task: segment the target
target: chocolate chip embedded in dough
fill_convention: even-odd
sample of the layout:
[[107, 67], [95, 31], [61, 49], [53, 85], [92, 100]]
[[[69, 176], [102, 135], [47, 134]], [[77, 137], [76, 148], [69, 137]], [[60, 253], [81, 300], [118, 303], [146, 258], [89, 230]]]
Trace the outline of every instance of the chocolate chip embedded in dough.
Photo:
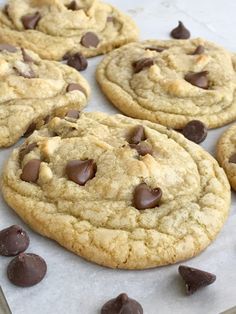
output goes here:
[[157, 206], [159, 206], [162, 195], [162, 192], [160, 188], [150, 189], [152, 188], [148, 187], [146, 183], [140, 183], [135, 189], [133, 197], [133, 206], [139, 210], [145, 210], [143, 209], [153, 208]]
[[80, 53], [75, 53], [77, 54], [71, 55], [69, 56], [67, 61], [67, 65], [68, 65], [74, 68], [78, 71], [82, 71], [86, 69], [88, 65], [87, 59]]
[[35, 29], [38, 23], [41, 18], [41, 16], [39, 12], [34, 13], [36, 14], [32, 14], [24, 15], [21, 19], [21, 20], [25, 29]]
[[134, 73], [138, 73], [144, 69], [144, 68], [148, 68], [152, 66], [153, 64], [154, 66], [154, 60], [151, 58], [143, 58], [141, 59], [136, 61], [132, 64], [134, 69]]
[[191, 72], [185, 75], [185, 80], [189, 83], [197, 87], [204, 89], [208, 89], [209, 87], [209, 81], [207, 76], [209, 72], [207, 71], [202, 71], [195, 73]]
[[13, 53], [17, 51], [17, 48], [14, 46], [9, 44], [3, 43], [1, 43], [0, 46], [0, 51], [5, 51], [3, 50], [10, 52], [12, 52]]
[[30, 152], [36, 147], [37, 147], [37, 143], [32, 143], [28, 145], [24, 148], [19, 151], [19, 160], [21, 163], [24, 158], [26, 154], [27, 155]]
[[98, 37], [95, 33], [91, 32], [87, 32], [81, 39], [81, 43], [84, 47], [88, 48], [92, 47], [96, 48], [98, 45], [100, 41]]
[[138, 144], [130, 144], [130, 147], [134, 149], [136, 149], [136, 151], [137, 151], [139, 155], [144, 156], [148, 154], [152, 155], [153, 149], [152, 151], [152, 147], [149, 143], [145, 142], [141, 142]]
[[229, 163], [236, 163], [236, 153], [233, 153], [230, 157], [229, 159]]
[[37, 159], [33, 159], [29, 161], [23, 166], [22, 172], [21, 177], [20, 175], [21, 180], [28, 182], [32, 182], [33, 183], [37, 182], [39, 176], [39, 172], [41, 161], [42, 160]]
[[76, 90], [78, 90], [85, 94], [85, 92], [84, 88], [80, 85], [76, 83], [71, 83], [69, 84], [68, 85], [66, 91], [69, 92]]
[[72, 1], [67, 5], [65, 6], [70, 10], [74, 11], [79, 10], [82, 8], [80, 7], [79, 6], [76, 1]]
[[71, 109], [67, 112], [66, 117], [74, 119], [78, 119], [80, 116], [80, 112], [76, 109]]
[[91, 160], [74, 160], [68, 161], [67, 165], [66, 166], [66, 172], [68, 179], [82, 186], [86, 184], [86, 182], [90, 180], [95, 177], [95, 176], [97, 169], [96, 162], [95, 164], [94, 160], [90, 159]]
[[28, 63], [33, 62], [33, 60], [26, 52], [24, 48], [21, 48], [23, 58], [24, 62]]
[[146, 140], [145, 131], [143, 126], [142, 125], [138, 125], [134, 127], [129, 135], [127, 140], [129, 144], [138, 144], [142, 141]]
[[196, 55], [203, 54], [205, 51], [205, 49], [203, 45], [198, 45], [200, 46], [197, 46], [193, 53], [192, 54], [192, 55]]

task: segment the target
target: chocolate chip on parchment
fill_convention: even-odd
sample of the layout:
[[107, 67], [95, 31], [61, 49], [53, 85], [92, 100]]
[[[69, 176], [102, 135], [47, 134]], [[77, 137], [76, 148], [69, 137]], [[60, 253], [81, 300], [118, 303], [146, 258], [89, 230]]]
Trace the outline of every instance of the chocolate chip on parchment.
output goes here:
[[80, 117], [80, 112], [78, 110], [74, 109], [71, 109], [67, 112], [66, 117], [70, 118], [77, 119]]
[[229, 159], [229, 163], [236, 163], [236, 153], [235, 153], [231, 155]]
[[39, 12], [34, 13], [36, 14], [32, 14], [24, 15], [21, 19], [21, 20], [25, 29], [35, 29], [38, 23], [41, 18], [41, 16]]
[[178, 39], [186, 39], [190, 38], [190, 33], [189, 31], [180, 20], [178, 23], [178, 26], [172, 30], [170, 34], [173, 38]]
[[22, 173], [20, 177], [23, 181], [35, 183], [38, 179], [39, 175], [39, 171], [41, 162], [39, 159], [33, 159], [29, 161], [28, 161], [25, 165], [22, 170]]
[[209, 81], [207, 76], [209, 72], [207, 71], [203, 71], [195, 73], [191, 72], [185, 75], [185, 77], [184, 77], [187, 82], [197, 87], [204, 89], [208, 89], [209, 85]]
[[207, 272], [194, 268], [182, 265], [180, 265], [178, 270], [185, 283], [186, 289], [186, 295], [190, 295], [194, 293], [199, 289], [203, 287], [207, 286], [211, 284], [216, 280], [216, 276], [214, 274]]
[[129, 135], [129, 136], [127, 140], [129, 144], [138, 144], [142, 141], [146, 140], [145, 131], [143, 126], [141, 125], [136, 125], [138, 126], [134, 127]]
[[152, 189], [148, 187], [146, 183], [141, 183], [135, 188], [133, 198], [133, 206], [138, 209], [141, 210], [151, 208], [155, 208], [153, 207], [159, 206], [162, 195], [162, 192], [160, 188], [158, 188]]
[[28, 248], [29, 244], [30, 241], [27, 233], [20, 226], [16, 225], [13, 225], [0, 231], [0, 255], [5, 256], [15, 256], [22, 252], [23, 252]]
[[44, 277], [47, 271], [47, 266], [45, 260], [41, 257], [35, 254], [29, 253], [21, 253], [11, 261], [8, 266], [7, 271], [8, 279], [15, 285], [23, 287], [29, 287], [35, 285], [41, 281]]
[[104, 304], [101, 310], [101, 314], [143, 314], [143, 309], [141, 305], [136, 300], [129, 298], [127, 294], [126, 293], [122, 293], [116, 298], [110, 300]]
[[149, 143], [145, 142], [141, 142], [138, 144], [130, 144], [130, 146], [132, 149], [136, 149], [136, 151], [137, 151], [139, 155], [144, 156], [148, 154], [152, 155], [153, 149], [152, 151], [152, 147]]
[[68, 65], [74, 68], [78, 71], [82, 71], [86, 69], [88, 65], [87, 59], [80, 53], [75, 53], [77, 54], [71, 55], [69, 56], [67, 61], [67, 65]]
[[153, 64], [154, 66], [154, 60], [151, 58], [143, 58], [141, 59], [136, 61], [132, 63], [132, 65], [134, 69], [134, 73], [138, 73], [144, 69], [144, 68], [148, 68], [152, 66]]
[[76, 1], [72, 1], [67, 5], [65, 6], [70, 10], [75, 11], [81, 9], [78, 5]]
[[193, 120], [188, 123], [187, 123], [185, 127], [183, 128], [182, 133], [186, 138], [198, 144], [205, 140], [205, 139], [207, 136], [207, 128], [205, 125], [205, 124], [198, 120]]
[[197, 46], [193, 53], [192, 54], [192, 55], [196, 55], [203, 54], [205, 51], [205, 49], [203, 45], [198, 45], [200, 46]]
[[76, 83], [71, 83], [69, 84], [68, 85], [66, 91], [69, 92], [76, 90], [78, 90], [85, 94], [85, 92], [84, 88], [80, 85]]
[[24, 148], [19, 151], [19, 160], [21, 163], [24, 158], [26, 154], [27, 155], [30, 152], [36, 147], [37, 147], [37, 143], [32, 143], [28, 145]]
[[81, 39], [81, 44], [85, 47], [87, 48], [94, 47], [96, 48], [98, 45], [100, 41], [98, 37], [95, 33], [91, 32], [87, 32]]
[[21, 48], [23, 58], [24, 62], [28, 63], [33, 62], [33, 60], [26, 52], [24, 48]]
[[68, 161], [67, 165], [66, 166], [66, 172], [68, 179], [82, 186], [86, 184], [86, 182], [95, 177], [95, 176], [97, 169], [96, 162], [95, 164], [94, 160], [90, 159], [91, 160], [74, 160]]
[[0, 51], [4, 51], [5, 50], [9, 52], [12, 52], [13, 53], [17, 51], [17, 48], [12, 45], [4, 43], [1, 43], [0, 46]]

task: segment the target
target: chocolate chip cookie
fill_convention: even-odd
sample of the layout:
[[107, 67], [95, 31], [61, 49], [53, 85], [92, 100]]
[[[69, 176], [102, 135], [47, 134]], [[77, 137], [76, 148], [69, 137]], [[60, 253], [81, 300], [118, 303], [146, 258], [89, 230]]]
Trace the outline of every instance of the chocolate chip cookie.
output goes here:
[[34, 229], [43, 235], [55, 240], [63, 246], [90, 261], [113, 268], [141, 269], [174, 263], [197, 255], [213, 241], [222, 227], [229, 212], [230, 200], [230, 187], [224, 171], [219, 166], [215, 159], [199, 146], [186, 139], [183, 135], [160, 125], [119, 115], [111, 116], [101, 113], [80, 113], [80, 115], [65, 113], [64, 117], [56, 117], [40, 130], [33, 133], [22, 146], [14, 150], [4, 168], [2, 182], [2, 192], [7, 203]]
[[0, 42], [8, 42], [14, 45], [20, 45], [25, 48], [33, 50], [43, 58], [55, 60], [62, 60], [65, 55], [72, 55], [79, 52], [89, 57], [108, 52], [114, 48], [138, 39], [138, 30], [132, 19], [110, 5], [97, 0], [59, 0], [55, 1], [47, 0], [35, 1], [21, 0], [20, 5], [18, 0], [11, 0], [0, 12]]
[[8, 44], [0, 44], [0, 68], [1, 84], [0, 93], [0, 147], [13, 145], [24, 133], [27, 137], [34, 129], [46, 123], [49, 118], [50, 114], [54, 114], [64, 109], [72, 108], [77, 109], [83, 108], [87, 101], [90, 91], [88, 84], [82, 76], [74, 69], [66, 65], [53, 61], [42, 60], [38, 55], [31, 51], [12, 46]]
[[155, 40], [129, 44], [112, 52], [106, 56], [97, 69], [97, 79], [103, 91], [115, 106], [127, 115], [136, 118], [145, 119], [178, 129], [184, 128], [187, 123], [193, 120], [199, 120], [205, 124], [207, 128], [216, 128], [236, 119], [236, 103], [235, 99], [236, 79], [236, 56], [215, 44], [202, 39], [194, 39], [192, 40], [171, 40], [161, 41]]

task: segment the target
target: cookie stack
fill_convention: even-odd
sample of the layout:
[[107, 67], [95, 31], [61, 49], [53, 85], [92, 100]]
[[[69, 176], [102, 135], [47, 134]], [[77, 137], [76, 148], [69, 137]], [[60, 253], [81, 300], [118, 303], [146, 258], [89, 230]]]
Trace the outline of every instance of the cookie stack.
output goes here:
[[[236, 119], [236, 105], [234, 94], [236, 86], [236, 62], [235, 55], [204, 39], [189, 39], [190, 34], [182, 23], [172, 32], [173, 40], [149, 40], [138, 42], [138, 30], [133, 21], [115, 8], [102, 2], [90, 0], [72, 1], [63, 0], [53, 1], [20, 1], [12, 0], [0, 11], [0, 73], [3, 79], [0, 97], [0, 145], [4, 147], [14, 144], [23, 135], [27, 137], [24, 143], [13, 151], [4, 168], [1, 187], [4, 198], [23, 220], [39, 233], [56, 241], [63, 246], [88, 260], [111, 268], [141, 269], [170, 264], [193, 257], [201, 252], [214, 240], [228, 216], [230, 204], [230, 187], [224, 171], [213, 157], [197, 144], [205, 139], [208, 129], [222, 126]], [[96, 77], [102, 91], [112, 103], [126, 115], [110, 115], [103, 113], [85, 113], [81, 111], [88, 102], [90, 91], [89, 85], [78, 71], [86, 70], [87, 64], [86, 58], [109, 52], [97, 68]], [[218, 147], [218, 159], [226, 171], [232, 185], [236, 189], [235, 125], [220, 139]], [[57, 61], [66, 60], [67, 65]]]

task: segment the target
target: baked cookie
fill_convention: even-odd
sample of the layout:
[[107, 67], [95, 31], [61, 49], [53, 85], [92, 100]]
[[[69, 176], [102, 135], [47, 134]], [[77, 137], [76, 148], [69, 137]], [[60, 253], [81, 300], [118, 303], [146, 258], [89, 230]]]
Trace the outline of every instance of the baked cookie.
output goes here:
[[199, 146], [185, 139], [183, 135], [159, 125], [146, 121], [136, 120], [119, 115], [111, 116], [100, 113], [82, 113], [77, 115], [69, 113], [65, 118], [54, 117], [42, 130], [33, 133], [20, 148], [14, 150], [3, 171], [2, 190], [6, 202], [34, 229], [43, 235], [55, 240], [63, 246], [90, 261], [114, 268], [140, 269], [164, 265], [190, 258], [198, 254], [212, 242], [222, 227], [228, 214], [230, 203], [230, 187], [224, 171], [210, 155]]
[[236, 103], [235, 99], [236, 77], [236, 55], [228, 52], [224, 49], [203, 39], [194, 39], [192, 40], [173, 40], [159, 41], [155, 40], [129, 44], [108, 54], [97, 68], [97, 79], [106, 96], [111, 100], [114, 105], [127, 115], [137, 118], [145, 119], [178, 129], [183, 128], [190, 120], [199, 120], [205, 123], [208, 128], [220, 127], [236, 118]]
[[216, 155], [217, 153], [217, 159], [222, 167], [223, 167], [233, 189], [236, 190], [236, 125], [234, 125], [224, 132], [218, 141], [217, 146]]
[[42, 60], [38, 55], [31, 51], [22, 49], [6, 44], [0, 44], [0, 143], [0, 147], [13, 145], [25, 132], [29, 133], [35, 129], [45, 123], [44, 118], [48, 119], [48, 115], [64, 109], [73, 108], [79, 109], [85, 106], [90, 92], [89, 86], [85, 80], [75, 69], [57, 62]]
[[138, 30], [132, 19], [110, 5], [97, 0], [77, 0], [73, 1], [69, 0], [23, 0], [19, 2], [18, 0], [10, 0], [7, 6], [2, 9], [0, 13], [0, 42], [8, 42], [34, 51], [39, 54], [42, 58], [57, 60], [62, 60], [65, 55], [81, 52], [88, 57], [95, 56], [109, 51], [124, 44], [138, 39]]

